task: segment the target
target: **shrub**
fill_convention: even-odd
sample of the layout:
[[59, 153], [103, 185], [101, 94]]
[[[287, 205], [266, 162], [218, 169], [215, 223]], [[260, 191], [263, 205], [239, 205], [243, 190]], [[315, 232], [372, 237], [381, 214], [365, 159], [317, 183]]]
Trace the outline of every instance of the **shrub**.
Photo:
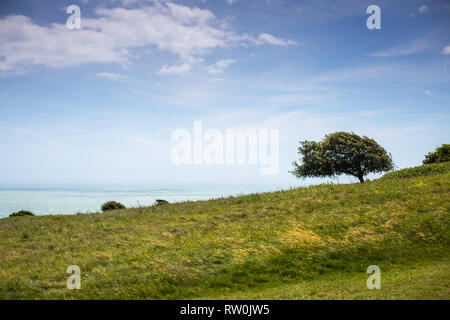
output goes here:
[[23, 210], [16, 212], [9, 215], [9, 217], [13, 217], [26, 216], [34, 216], [34, 214], [32, 212], [24, 210]]
[[159, 199], [157, 199], [156, 202], [157, 205], [162, 205], [169, 204], [169, 202], [165, 200]]
[[425, 159], [423, 160], [423, 164], [426, 164], [441, 163], [450, 161], [450, 144], [443, 144], [442, 146], [437, 148], [435, 152], [429, 153], [425, 155]]
[[126, 207], [122, 204], [118, 202], [114, 201], [110, 201], [105, 203], [101, 206], [101, 210], [104, 212], [107, 211], [116, 210], [125, 209]]

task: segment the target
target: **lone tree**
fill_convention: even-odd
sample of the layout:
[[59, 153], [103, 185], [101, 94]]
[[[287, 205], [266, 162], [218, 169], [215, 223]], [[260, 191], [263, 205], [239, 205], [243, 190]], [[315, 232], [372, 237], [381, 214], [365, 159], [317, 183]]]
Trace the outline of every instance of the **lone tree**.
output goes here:
[[323, 140], [319, 142], [311, 141], [304, 141], [300, 142], [299, 153], [301, 156], [301, 164], [294, 162], [294, 170], [290, 172], [299, 178], [335, 176], [345, 174], [357, 177], [362, 184], [364, 181], [364, 176], [370, 173], [380, 173], [386, 171], [392, 170], [394, 166], [391, 155], [382, 147], [372, 139], [365, 137], [361, 137], [353, 133], [341, 132], [337, 132], [325, 136]]
[[443, 144], [442, 146], [437, 148], [435, 152], [429, 153], [426, 155], [424, 161], [423, 159], [423, 164], [427, 164], [440, 163], [450, 161], [450, 144]]

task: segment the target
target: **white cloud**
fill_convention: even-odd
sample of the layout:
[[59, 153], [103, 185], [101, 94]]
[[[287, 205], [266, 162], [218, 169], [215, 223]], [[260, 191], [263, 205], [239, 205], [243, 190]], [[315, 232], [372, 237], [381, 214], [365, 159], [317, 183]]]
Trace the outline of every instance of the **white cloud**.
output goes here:
[[450, 53], [450, 45], [448, 46], [447, 46], [443, 49], [442, 53], [445, 55], [449, 55]]
[[298, 43], [297, 42], [293, 40], [287, 39], [289, 40], [285, 40], [277, 38], [269, 34], [265, 33], [261, 33], [258, 37], [257, 42], [259, 44], [266, 43], [271, 45], [282, 46], [294, 45]]
[[432, 96], [432, 92], [430, 90], [426, 90], [424, 91], [425, 95], [430, 96]]
[[208, 73], [213, 74], [217, 74], [221, 73], [233, 63], [237, 61], [230, 59], [226, 59], [224, 60], [217, 61], [214, 65], [208, 67]]
[[191, 71], [191, 64], [187, 63], [182, 63], [184, 64], [170, 66], [164, 65], [158, 72], [158, 74], [177, 74], [179, 75], [187, 73]]
[[[133, 57], [133, 49], [154, 46], [161, 50], [175, 54], [184, 62], [181, 69], [186, 70], [186, 63], [192, 64], [199, 60], [195, 56], [203, 55], [215, 48], [224, 48], [244, 43], [283, 45], [293, 44], [293, 40], [282, 40], [267, 34], [261, 34], [258, 38], [245, 34], [236, 34], [229, 25], [216, 18], [210, 10], [170, 3], [155, 1], [150, 5], [132, 9], [122, 8], [100, 8], [95, 11], [97, 18], [82, 18], [82, 30], [68, 30], [64, 24], [53, 23], [49, 26], [40, 26], [28, 17], [21, 15], [8, 16], [0, 19], [0, 74], [23, 73], [36, 66], [45, 66], [55, 68], [71, 67], [87, 63], [118, 63], [125, 67], [130, 64]], [[174, 69], [166, 66], [165, 71]]]
[[129, 76], [122, 75], [122, 74], [106, 72], [102, 72], [96, 74], [97, 77], [103, 79], [115, 81], [124, 81], [129, 78], [127, 77]]
[[205, 60], [201, 58], [195, 58], [191, 56], [184, 58], [185, 62], [186, 62], [192, 65], [193, 64], [198, 64], [203, 62]]
[[422, 14], [422, 15], [427, 13], [429, 9], [430, 8], [426, 5], [424, 5], [420, 7], [416, 10], [421, 14]]

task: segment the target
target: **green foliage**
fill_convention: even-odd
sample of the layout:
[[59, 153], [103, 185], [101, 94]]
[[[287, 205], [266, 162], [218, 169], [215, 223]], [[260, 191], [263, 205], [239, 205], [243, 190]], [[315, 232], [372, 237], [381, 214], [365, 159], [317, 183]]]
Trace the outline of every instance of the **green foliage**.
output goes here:
[[162, 205], [169, 204], [169, 202], [165, 200], [159, 199], [157, 199], [156, 202], [157, 205]]
[[426, 155], [424, 161], [423, 159], [423, 164], [429, 164], [438, 163], [449, 162], [450, 160], [450, 144], [443, 144], [442, 146], [437, 148], [435, 152], [429, 153]]
[[353, 133], [341, 132], [337, 132], [326, 136], [321, 142], [305, 141], [300, 142], [299, 153], [301, 156], [301, 164], [294, 162], [294, 169], [291, 173], [299, 178], [335, 176], [345, 174], [357, 177], [362, 182], [364, 182], [364, 176], [370, 173], [379, 173], [392, 170], [394, 166], [391, 155], [382, 147], [372, 139], [365, 137], [361, 137]]
[[32, 212], [24, 210], [23, 210], [16, 212], [9, 215], [9, 217], [13, 217], [28, 216], [34, 216], [34, 214]]
[[[107, 214], [91, 214], [56, 216], [37, 216], [30, 219], [0, 219], [0, 299], [213, 299], [268, 298], [307, 299], [311, 298], [364, 299], [449, 299], [450, 227], [450, 171], [436, 174], [380, 179], [365, 184], [335, 185], [322, 185], [276, 192], [216, 199], [208, 201], [186, 202], [113, 211]], [[72, 264], [79, 265], [82, 273], [82, 290], [67, 290], [65, 269]], [[380, 266], [382, 273], [382, 290], [366, 289], [367, 267], [374, 264]]]
[[450, 172], [450, 162], [446, 162], [444, 163], [432, 164], [424, 165], [416, 167], [403, 169], [391, 172], [386, 174], [382, 177], [380, 179], [408, 178], [415, 177], [432, 175], [446, 173]]
[[104, 212], [107, 211], [116, 210], [125, 209], [126, 207], [122, 204], [118, 202], [114, 201], [110, 201], [105, 203], [101, 206], [101, 210]]

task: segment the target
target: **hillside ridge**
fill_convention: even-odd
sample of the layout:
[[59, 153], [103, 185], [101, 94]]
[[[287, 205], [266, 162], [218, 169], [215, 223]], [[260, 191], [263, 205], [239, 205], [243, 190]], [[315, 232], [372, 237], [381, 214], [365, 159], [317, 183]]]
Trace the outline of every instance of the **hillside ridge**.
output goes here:
[[[221, 296], [229, 298], [250, 297], [268, 297], [286, 287], [317, 292], [321, 288], [326, 291], [326, 280], [337, 291], [329, 292], [333, 297], [348, 298], [387, 298], [392, 297], [449, 298], [449, 275], [442, 266], [450, 261], [450, 174], [449, 165], [440, 164], [408, 169], [401, 174], [394, 172], [380, 179], [362, 184], [340, 185], [324, 185], [267, 193], [121, 210], [100, 214], [84, 214], [69, 216], [38, 216], [0, 219], [0, 298], [39, 299], [83, 299], [92, 298], [115, 299], [192, 299]], [[407, 279], [406, 274], [416, 269], [436, 270], [434, 278], [418, 277], [421, 283], [402, 287], [404, 291], [396, 293], [393, 284], [390, 290], [373, 293], [365, 287], [366, 270], [371, 264], [399, 275], [396, 279]], [[66, 268], [71, 265], [80, 266], [82, 276], [82, 290], [68, 290], [66, 286]], [[289, 298], [318, 298], [322, 295], [294, 291]], [[334, 286], [330, 283], [338, 279], [350, 279], [350, 283]], [[423, 287], [428, 288], [426, 292], [416, 292]], [[361, 283], [351, 282], [361, 278]]]

